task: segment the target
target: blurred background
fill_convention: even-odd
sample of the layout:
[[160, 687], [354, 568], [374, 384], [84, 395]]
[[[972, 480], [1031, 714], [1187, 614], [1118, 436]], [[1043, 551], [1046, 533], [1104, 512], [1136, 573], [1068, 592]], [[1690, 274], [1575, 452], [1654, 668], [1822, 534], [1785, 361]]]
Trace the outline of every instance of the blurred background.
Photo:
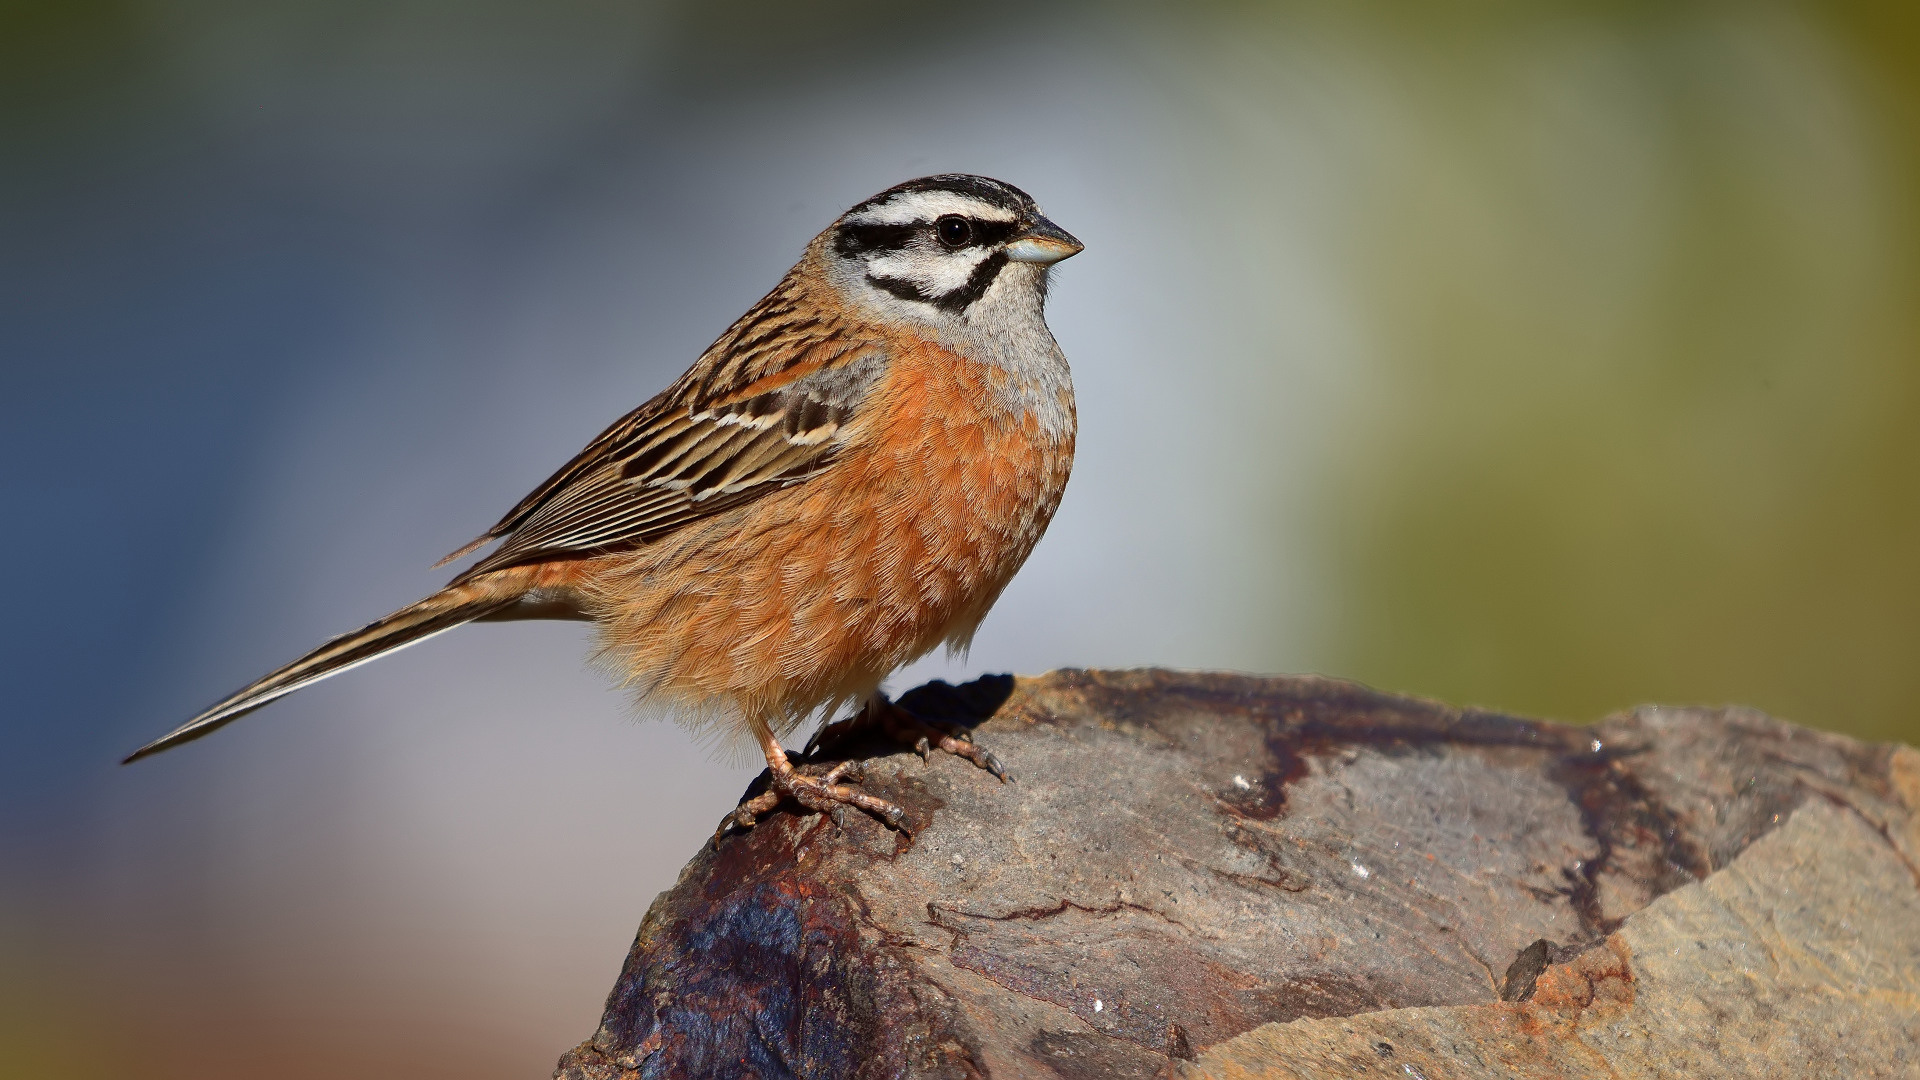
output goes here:
[[954, 4], [444, 0], [2, 0], [0, 50], [0, 540], [17, 602], [0, 639], [0, 1077], [536, 1077], [590, 1031], [639, 918], [756, 771], [632, 710], [584, 661], [589, 639], [577, 625], [474, 627], [295, 696], [206, 741], [122, 771], [117, 757], [266, 669], [437, 586], [432, 561], [472, 537], [613, 418], [659, 389], [771, 284], [839, 210], [906, 177], [956, 169], [1017, 183], [1089, 246], [1061, 270], [1050, 321], [1074, 364], [1083, 425], [1078, 468], [1053, 530], [982, 630], [970, 660], [929, 660], [895, 680], [1136, 663], [1342, 675], [1389, 689], [1582, 722], [1639, 702], [1739, 702], [1872, 740], [1920, 738], [1920, 8], [1908, 2]]

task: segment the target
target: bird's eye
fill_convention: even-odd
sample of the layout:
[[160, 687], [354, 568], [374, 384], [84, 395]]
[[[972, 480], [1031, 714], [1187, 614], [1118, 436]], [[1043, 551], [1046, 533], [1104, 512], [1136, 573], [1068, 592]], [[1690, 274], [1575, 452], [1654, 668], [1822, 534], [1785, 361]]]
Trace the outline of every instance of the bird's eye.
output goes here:
[[942, 243], [951, 248], [959, 248], [968, 244], [974, 235], [971, 223], [965, 218], [954, 214], [940, 217], [935, 224], [937, 233]]

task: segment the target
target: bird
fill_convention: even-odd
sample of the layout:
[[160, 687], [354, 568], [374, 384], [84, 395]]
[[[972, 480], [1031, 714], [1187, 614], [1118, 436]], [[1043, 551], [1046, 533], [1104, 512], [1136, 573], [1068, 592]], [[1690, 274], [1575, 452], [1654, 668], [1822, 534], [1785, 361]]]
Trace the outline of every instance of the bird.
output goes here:
[[962, 651], [1055, 516], [1073, 465], [1077, 418], [1070, 368], [1044, 317], [1053, 266], [1084, 249], [1023, 191], [985, 176], [952, 173], [907, 180], [853, 206], [811, 241], [791, 270], [663, 391], [615, 422], [480, 536], [436, 565], [497, 545], [436, 593], [319, 647], [242, 688], [125, 758], [130, 763], [201, 737], [285, 695], [468, 623], [531, 619], [581, 619], [597, 624], [596, 660], [632, 691], [640, 707], [669, 711], [697, 731], [756, 743], [768, 762], [767, 786], [723, 819], [719, 832], [748, 827], [786, 798], [818, 812], [849, 804], [902, 828], [901, 808], [859, 789], [855, 761], [824, 771], [797, 768], [781, 741], [808, 720], [858, 706], [853, 718], [928, 755], [934, 745], [1008, 780], [1004, 765], [963, 731], [906, 713], [880, 689], [891, 672], [940, 646]]

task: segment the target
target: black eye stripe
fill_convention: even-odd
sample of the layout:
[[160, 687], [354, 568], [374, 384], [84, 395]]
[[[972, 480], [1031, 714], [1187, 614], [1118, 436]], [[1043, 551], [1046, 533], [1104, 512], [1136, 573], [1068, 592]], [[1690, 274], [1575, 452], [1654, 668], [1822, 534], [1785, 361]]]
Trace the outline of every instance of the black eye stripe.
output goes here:
[[920, 226], [909, 224], [871, 224], [847, 223], [840, 227], [835, 238], [835, 250], [843, 256], [851, 256], [874, 250], [901, 250], [908, 246], [921, 230]]
[[[834, 242], [835, 251], [843, 256], [852, 256], [874, 251], [897, 251], [905, 249], [921, 238], [935, 239], [937, 222], [929, 221], [906, 224], [846, 223], [837, 230]], [[994, 246], [1007, 240], [1018, 228], [1017, 222], [985, 220], [958, 214], [971, 224], [972, 236], [964, 247]]]
[[1006, 241], [1015, 231], [1018, 223], [1007, 221], [994, 221], [975, 219], [968, 219], [972, 222], [974, 246], [990, 246]]

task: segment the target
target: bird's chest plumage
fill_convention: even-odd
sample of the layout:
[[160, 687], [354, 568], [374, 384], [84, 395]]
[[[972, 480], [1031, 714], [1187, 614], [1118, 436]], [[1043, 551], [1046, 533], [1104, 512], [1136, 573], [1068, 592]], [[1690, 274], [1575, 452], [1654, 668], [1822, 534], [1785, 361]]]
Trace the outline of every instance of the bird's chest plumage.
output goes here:
[[967, 608], [972, 595], [984, 590], [989, 604], [1038, 541], [1061, 498], [1072, 462], [1075, 432], [1071, 389], [992, 365], [971, 361], [934, 346], [922, 345], [903, 351], [874, 393], [879, 407], [862, 410], [875, 426], [853, 435], [854, 449], [840, 465], [862, 489], [875, 492], [872, 554], [876, 561], [916, 579], [905, 591], [925, 598], [954, 591], [957, 608]]
[[809, 480], [669, 539], [599, 565], [598, 595], [622, 597], [600, 608], [608, 657], [651, 695], [686, 702], [725, 698], [746, 714], [791, 723], [816, 706], [857, 699], [873, 690], [893, 669], [941, 644], [965, 642], [1040, 538], [1060, 501], [1073, 459], [1074, 427], [1071, 387], [1030, 380], [997, 365], [972, 362], [926, 342], [891, 345], [890, 362], [843, 431], [832, 465]]

